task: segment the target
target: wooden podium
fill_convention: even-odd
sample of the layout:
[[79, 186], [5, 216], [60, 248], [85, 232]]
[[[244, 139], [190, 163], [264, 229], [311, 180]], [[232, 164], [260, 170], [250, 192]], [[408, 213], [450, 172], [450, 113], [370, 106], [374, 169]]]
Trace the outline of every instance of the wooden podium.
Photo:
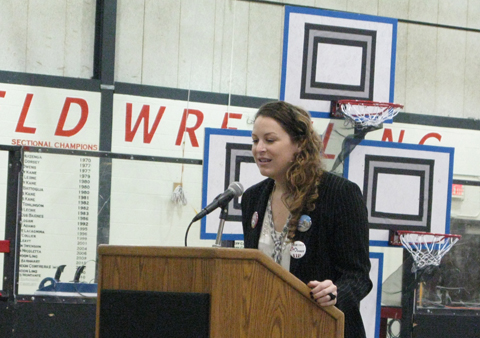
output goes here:
[[209, 338], [257, 337], [329, 337], [342, 338], [344, 330], [344, 314], [335, 307], [321, 307], [310, 299], [310, 289], [302, 282], [260, 251], [251, 249], [120, 246], [100, 245], [98, 249], [99, 270], [98, 279], [98, 293], [96, 327], [96, 338], [100, 336], [100, 316], [102, 304], [102, 291], [119, 290], [209, 294], [210, 303]]

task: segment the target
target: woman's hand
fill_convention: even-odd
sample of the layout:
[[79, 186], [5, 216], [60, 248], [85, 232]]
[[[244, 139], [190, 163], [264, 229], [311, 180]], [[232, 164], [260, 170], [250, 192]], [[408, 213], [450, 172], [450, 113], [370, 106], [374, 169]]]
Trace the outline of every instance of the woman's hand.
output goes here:
[[322, 306], [331, 306], [336, 304], [337, 291], [337, 287], [333, 283], [331, 280], [326, 280], [321, 282], [317, 281], [312, 281], [307, 284], [311, 289], [310, 296], [311, 294], [311, 298]]

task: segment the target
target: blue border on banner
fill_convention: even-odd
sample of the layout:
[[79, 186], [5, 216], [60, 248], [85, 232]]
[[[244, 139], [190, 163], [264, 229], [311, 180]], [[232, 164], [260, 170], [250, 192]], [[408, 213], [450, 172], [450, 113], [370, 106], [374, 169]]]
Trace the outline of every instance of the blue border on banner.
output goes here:
[[[449, 172], [447, 192], [446, 218], [445, 233], [450, 233], [450, 222], [451, 212], [453, 176], [454, 160], [454, 147], [445, 147], [426, 145], [412, 144], [381, 141], [363, 140], [357, 145], [397, 149], [408, 149], [434, 152], [449, 153]], [[374, 240], [376, 241], [370, 241], [370, 246], [379, 246], [388, 247], [390, 246], [388, 242], [380, 241]], [[349, 163], [349, 157], [345, 158], [343, 176], [348, 179]]]
[[[234, 136], [251, 137], [251, 131], [245, 130], [225, 129], [209, 128], [205, 128], [204, 149], [203, 169], [202, 182], [202, 209], [206, 207], [210, 201], [207, 200], [208, 192], [208, 170], [210, 155], [210, 137], [213, 135], [227, 135]], [[207, 233], [206, 228], [206, 216], [201, 221], [200, 239], [211, 239], [215, 240], [217, 236], [217, 233]], [[243, 240], [243, 235], [233, 234], [222, 234], [222, 240]], [[213, 153], [212, 156], [216, 156]]]
[[[390, 83], [389, 102], [394, 102], [395, 67], [396, 61], [397, 28], [398, 20], [394, 18], [352, 13], [302, 7], [289, 6], [285, 6], [284, 30], [282, 60], [282, 67], [280, 91], [280, 100], [285, 100], [286, 73], [288, 49], [288, 42], [290, 14], [304, 14], [340, 18], [354, 20], [376, 22], [388, 24], [392, 24], [392, 45], [390, 69]], [[311, 112], [312, 114], [316, 113], [317, 117], [330, 118], [330, 112]]]

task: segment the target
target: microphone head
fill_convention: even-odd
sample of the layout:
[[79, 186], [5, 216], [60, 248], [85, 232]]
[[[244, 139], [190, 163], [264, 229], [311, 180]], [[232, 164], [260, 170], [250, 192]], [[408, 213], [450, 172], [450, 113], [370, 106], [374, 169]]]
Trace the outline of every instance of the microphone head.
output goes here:
[[228, 189], [233, 191], [235, 196], [235, 197], [239, 197], [243, 194], [244, 190], [243, 185], [239, 182], [232, 182], [229, 186], [229, 188]]

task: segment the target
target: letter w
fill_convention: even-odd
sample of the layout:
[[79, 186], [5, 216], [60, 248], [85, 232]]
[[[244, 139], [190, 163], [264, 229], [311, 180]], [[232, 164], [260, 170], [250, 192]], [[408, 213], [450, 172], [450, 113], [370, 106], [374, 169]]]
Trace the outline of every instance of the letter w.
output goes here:
[[144, 120], [143, 124], [144, 130], [143, 135], [143, 139], [144, 143], [150, 143], [153, 137], [163, 115], [165, 110], [165, 106], [161, 106], [158, 112], [152, 127], [150, 131], [148, 129], [149, 123], [149, 119], [150, 105], [145, 105], [143, 106], [133, 129], [131, 128], [132, 124], [132, 104], [127, 102], [126, 111], [126, 118], [125, 141], [128, 142], [132, 142], [142, 120]]

